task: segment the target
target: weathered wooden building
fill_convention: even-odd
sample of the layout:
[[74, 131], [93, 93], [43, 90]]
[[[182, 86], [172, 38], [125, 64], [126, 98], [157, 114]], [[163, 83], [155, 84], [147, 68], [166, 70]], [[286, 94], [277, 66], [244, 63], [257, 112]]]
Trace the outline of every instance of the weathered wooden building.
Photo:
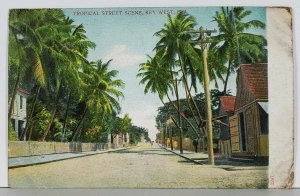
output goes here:
[[246, 157], [257, 158], [268, 157], [268, 87], [267, 64], [241, 64], [237, 74], [237, 91], [235, 105], [235, 114], [230, 119], [230, 127], [231, 143], [232, 157]]
[[220, 99], [220, 107], [218, 120], [220, 129], [220, 137], [219, 142], [220, 154], [228, 158], [231, 157], [231, 149], [230, 138], [230, 134], [229, 117], [233, 116], [234, 115], [235, 101], [236, 96], [221, 96]]

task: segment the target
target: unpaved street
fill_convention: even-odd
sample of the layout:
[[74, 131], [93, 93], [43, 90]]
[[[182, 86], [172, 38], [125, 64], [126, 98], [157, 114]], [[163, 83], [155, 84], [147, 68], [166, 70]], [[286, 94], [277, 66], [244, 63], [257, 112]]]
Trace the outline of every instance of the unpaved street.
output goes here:
[[188, 162], [178, 156], [159, 148], [158, 146], [152, 147], [149, 145], [142, 146], [123, 151], [95, 155], [67, 160], [9, 170], [9, 186], [14, 187], [54, 188], [69, 188], [73, 187], [80, 188], [114, 187], [123, 188], [215, 188], [265, 188], [267, 185], [267, 170], [253, 170], [229, 171], [205, 165], [199, 165]]

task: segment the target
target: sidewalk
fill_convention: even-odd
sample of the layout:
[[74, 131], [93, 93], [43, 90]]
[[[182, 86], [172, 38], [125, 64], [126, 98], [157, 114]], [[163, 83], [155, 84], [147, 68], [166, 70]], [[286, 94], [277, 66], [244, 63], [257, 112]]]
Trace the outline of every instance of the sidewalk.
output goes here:
[[[229, 171], [244, 170], [267, 170], [269, 166], [260, 166], [250, 162], [250, 163], [235, 161], [229, 160], [225, 158], [215, 155], [215, 165], [214, 167], [222, 169]], [[208, 154], [201, 152], [195, 153], [195, 152], [183, 150], [183, 154], [180, 154], [180, 151], [175, 149], [173, 151], [169, 148], [164, 147], [160, 146], [160, 147], [177, 155], [189, 161], [193, 162], [197, 164], [206, 165], [208, 165]]]
[[46, 155], [37, 155], [25, 157], [13, 157], [8, 159], [8, 167], [9, 169], [28, 166], [34, 165], [47, 163], [52, 162], [69, 159], [99, 154], [125, 150], [129, 148], [119, 148], [117, 149], [106, 150], [100, 151], [89, 151], [85, 152], [69, 153], [48, 154]]
[[167, 147], [164, 147], [160, 146], [160, 147], [173, 153], [189, 161], [193, 162], [197, 164], [203, 164], [202, 162], [203, 160], [207, 160], [208, 159], [208, 155], [204, 153], [196, 153], [192, 151], [189, 151], [183, 150], [183, 154], [180, 154], [180, 151], [175, 149], [172, 152], [171, 148]]

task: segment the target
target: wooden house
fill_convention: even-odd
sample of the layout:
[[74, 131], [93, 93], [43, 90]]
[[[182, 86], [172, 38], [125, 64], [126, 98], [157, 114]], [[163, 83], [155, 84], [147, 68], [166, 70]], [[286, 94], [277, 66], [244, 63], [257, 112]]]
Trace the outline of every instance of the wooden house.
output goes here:
[[234, 115], [235, 101], [236, 96], [221, 96], [220, 99], [220, 107], [218, 120], [220, 129], [220, 137], [219, 141], [220, 155], [224, 156], [227, 158], [231, 157], [231, 149], [230, 138], [230, 134], [229, 117], [233, 116]]
[[235, 103], [235, 114], [230, 118], [230, 127], [231, 143], [232, 157], [264, 158], [268, 158], [268, 87], [267, 64], [241, 64], [237, 74], [237, 91]]

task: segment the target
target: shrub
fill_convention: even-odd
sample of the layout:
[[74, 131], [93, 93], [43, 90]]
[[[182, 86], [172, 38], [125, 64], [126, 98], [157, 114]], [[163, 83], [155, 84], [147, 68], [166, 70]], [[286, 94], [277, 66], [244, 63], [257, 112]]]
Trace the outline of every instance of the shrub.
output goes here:
[[8, 137], [9, 141], [16, 141], [17, 139], [17, 135], [11, 123], [9, 123], [8, 126]]

